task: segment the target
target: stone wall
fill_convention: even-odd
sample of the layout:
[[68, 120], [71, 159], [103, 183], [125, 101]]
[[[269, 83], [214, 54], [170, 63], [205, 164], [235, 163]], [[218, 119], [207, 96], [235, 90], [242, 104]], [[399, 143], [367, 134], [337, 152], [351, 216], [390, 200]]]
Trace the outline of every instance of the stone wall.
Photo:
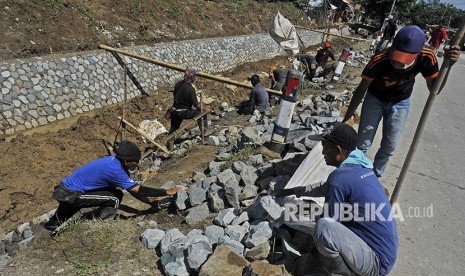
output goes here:
[[[1, 85], [0, 104], [0, 136], [9, 135], [106, 106], [115, 104], [123, 101], [124, 89], [123, 66], [109, 51], [95, 51], [0, 62], [0, 81]], [[251, 35], [175, 42], [127, 48], [125, 50], [182, 66], [189, 66], [206, 73], [216, 73], [230, 69], [240, 64], [285, 55], [284, 51], [274, 42], [268, 34]], [[133, 78], [128, 78], [128, 100], [142, 93], [157, 94], [157, 87], [174, 84], [181, 77], [183, 73], [123, 56], [122, 61], [126, 63]], [[302, 30], [299, 35], [306, 47], [316, 44], [320, 41], [321, 35]]]

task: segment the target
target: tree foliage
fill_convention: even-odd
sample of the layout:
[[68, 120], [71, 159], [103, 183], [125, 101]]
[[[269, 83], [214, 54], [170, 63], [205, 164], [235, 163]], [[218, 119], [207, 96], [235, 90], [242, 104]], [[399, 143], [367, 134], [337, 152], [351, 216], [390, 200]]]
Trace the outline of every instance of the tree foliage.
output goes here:
[[444, 25], [449, 26], [453, 28], [457, 28], [460, 23], [461, 19], [465, 18], [465, 11], [457, 9], [453, 5], [449, 4], [442, 3], [438, 0], [420, 0], [406, 18], [410, 20], [412, 24], [421, 26], [425, 26], [428, 24], [433, 25], [437, 24], [441, 21]]

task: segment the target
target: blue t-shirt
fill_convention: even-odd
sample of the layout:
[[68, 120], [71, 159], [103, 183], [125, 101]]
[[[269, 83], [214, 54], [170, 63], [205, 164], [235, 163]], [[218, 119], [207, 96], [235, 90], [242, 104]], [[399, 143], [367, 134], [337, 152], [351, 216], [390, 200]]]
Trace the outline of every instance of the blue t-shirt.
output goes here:
[[[360, 164], [346, 164], [332, 172], [328, 178], [328, 190], [326, 196], [326, 202], [328, 203], [329, 215], [339, 221], [356, 234], [370, 246], [377, 255], [380, 261], [380, 275], [387, 275], [392, 269], [396, 259], [396, 255], [398, 247], [398, 242], [395, 219], [389, 220], [391, 212], [391, 206], [382, 186], [371, 169], [362, 167]], [[337, 208], [335, 208], [335, 203], [347, 203], [355, 207], [353, 213], [358, 212], [355, 217], [364, 218], [362, 222], [355, 219], [350, 221], [341, 221], [341, 218], [335, 215], [339, 214]], [[384, 221], [375, 215], [375, 210], [381, 206], [380, 214]], [[369, 206], [369, 212], [365, 207]]]
[[62, 183], [65, 188], [82, 193], [94, 190], [103, 189], [109, 189], [119, 187], [126, 190], [129, 190], [139, 184], [129, 177], [129, 172], [124, 168], [122, 163], [114, 156], [107, 156], [102, 158], [95, 160], [80, 167], [69, 176], [63, 179]]

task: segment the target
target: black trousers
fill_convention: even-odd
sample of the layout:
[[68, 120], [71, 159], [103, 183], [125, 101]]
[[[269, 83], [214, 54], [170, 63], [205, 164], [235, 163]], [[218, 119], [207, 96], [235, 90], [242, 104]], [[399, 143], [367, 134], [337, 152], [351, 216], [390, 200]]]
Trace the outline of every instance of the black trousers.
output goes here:
[[[172, 133], [178, 129], [181, 125], [181, 124], [184, 119], [192, 119], [199, 115], [202, 111], [195, 109], [191, 110], [187, 110], [177, 111], [175, 110], [171, 111], [171, 124], [169, 133], [171, 134]], [[207, 124], [207, 115], [202, 116], [202, 120], [198, 120], [198, 125], [200, 129], [203, 120], [204, 128], [205, 129], [207, 129], [208, 125]]]
[[123, 197], [123, 192], [118, 189], [103, 189], [99, 190], [95, 190], [80, 194], [72, 201], [59, 201], [59, 205], [56, 212], [44, 226], [47, 229], [53, 231], [62, 224], [83, 208], [100, 207], [100, 214], [99, 218], [104, 219], [115, 215]]

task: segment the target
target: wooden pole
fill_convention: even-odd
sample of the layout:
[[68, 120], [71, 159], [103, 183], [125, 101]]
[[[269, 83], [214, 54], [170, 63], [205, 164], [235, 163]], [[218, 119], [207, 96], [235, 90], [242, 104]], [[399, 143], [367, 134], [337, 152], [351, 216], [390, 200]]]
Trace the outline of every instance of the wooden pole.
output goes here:
[[[201, 123], [200, 124], [200, 130], [201, 134], [202, 144], [203, 145], [205, 144], [204, 139], [205, 139], [204, 130], [204, 124], [203, 117], [202, 117], [199, 119]], [[201, 114], [204, 110], [203, 101], [203, 91], [201, 91], [200, 94], [200, 108]]]
[[[128, 64], [124, 63], [124, 101], [122, 118], [124, 122], [124, 120], [126, 119], [127, 99], [127, 65]], [[123, 122], [122, 139], [123, 140], [125, 140], [125, 134], [126, 130], [125, 123]]]
[[[136, 54], [126, 51], [118, 49], [106, 45], [100, 44], [99, 48], [118, 53], [131, 57], [144, 61], [164, 67], [170, 69], [178, 71], [183, 72], [188, 68], [168, 63], [161, 61], [145, 56]], [[244, 88], [253, 89], [253, 86], [229, 79], [200, 72], [195, 75], [197, 76], [208, 79], [225, 83], [233, 85]], [[271, 94], [281, 96], [282, 92], [270, 89], [266, 89], [267, 92]]]
[[[399, 194], [401, 188], [406, 175], [414, 155], [416, 151], [417, 146], [424, 128], [428, 116], [430, 112], [436, 97], [439, 93], [443, 83], [446, 79], [451, 67], [450, 59], [445, 59], [442, 64], [440, 72], [438, 77], [435, 81], [432, 89], [426, 103], [421, 116], [413, 139], [411, 144], [407, 155], [398, 178], [390, 200], [391, 204], [395, 203]], [[461, 25], [456, 34], [451, 41], [450, 45], [458, 45], [463, 37], [465, 32], [465, 19], [462, 19]]]
[[118, 116], [119, 119], [128, 126], [134, 130], [146, 139], [152, 143], [164, 152], [168, 154], [170, 154], [169, 150], [166, 147], [159, 144], [149, 137], [144, 133], [130, 123], [124, 119]]
[[360, 41], [370, 41], [367, 39], [365, 39], [353, 37], [341, 35], [335, 34], [330, 33], [326, 31], [321, 31], [312, 29], [305, 27], [299, 26], [295, 26], [296, 28], [308, 30], [314, 32], [325, 34], [329, 34], [333, 36], [340, 37], [348, 39], [352, 39]]

